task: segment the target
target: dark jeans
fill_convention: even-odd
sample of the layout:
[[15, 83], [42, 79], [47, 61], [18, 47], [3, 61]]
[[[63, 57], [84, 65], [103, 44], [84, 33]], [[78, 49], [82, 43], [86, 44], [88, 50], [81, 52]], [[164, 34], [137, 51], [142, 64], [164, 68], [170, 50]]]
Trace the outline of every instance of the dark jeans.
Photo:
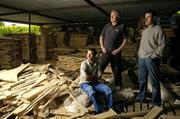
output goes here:
[[160, 106], [161, 104], [161, 97], [160, 90], [159, 73], [159, 66], [160, 62], [159, 59], [143, 58], [145, 59], [139, 58], [138, 62], [139, 66], [139, 75], [140, 92], [137, 98], [138, 98], [138, 100], [142, 102], [144, 101], [147, 94], [147, 89], [148, 77], [149, 75], [149, 78], [152, 84], [152, 105]]
[[94, 82], [90, 83], [82, 83], [80, 84], [80, 88], [87, 93], [88, 97], [90, 97], [91, 100], [94, 106], [96, 112], [100, 112], [104, 110], [104, 106], [101, 104], [100, 103], [98, 100], [97, 94], [99, 93], [103, 93], [105, 96], [106, 104], [106, 108], [108, 109], [112, 107], [113, 100], [112, 99], [112, 93], [111, 88], [104, 84], [99, 82]]
[[110, 62], [112, 70], [114, 76], [115, 84], [115, 86], [122, 86], [122, 78], [121, 71], [122, 73], [121, 64], [121, 55], [120, 53], [116, 55], [112, 55], [109, 51], [109, 53], [102, 53], [102, 54], [99, 60], [102, 71], [103, 73], [105, 69]]

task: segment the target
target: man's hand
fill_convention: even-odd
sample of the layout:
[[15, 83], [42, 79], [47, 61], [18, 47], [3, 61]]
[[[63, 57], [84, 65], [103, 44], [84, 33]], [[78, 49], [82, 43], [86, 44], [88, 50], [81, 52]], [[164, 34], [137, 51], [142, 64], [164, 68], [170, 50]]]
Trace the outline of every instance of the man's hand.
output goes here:
[[114, 55], [115, 55], [119, 53], [119, 50], [115, 49], [117, 50], [114, 50], [110, 53]]
[[107, 53], [107, 50], [103, 47], [101, 48], [103, 53]]
[[96, 75], [90, 75], [86, 76], [86, 81], [97, 81], [98, 79]]
[[105, 84], [108, 84], [109, 82], [102, 78], [100, 79], [99, 80], [99, 81]]

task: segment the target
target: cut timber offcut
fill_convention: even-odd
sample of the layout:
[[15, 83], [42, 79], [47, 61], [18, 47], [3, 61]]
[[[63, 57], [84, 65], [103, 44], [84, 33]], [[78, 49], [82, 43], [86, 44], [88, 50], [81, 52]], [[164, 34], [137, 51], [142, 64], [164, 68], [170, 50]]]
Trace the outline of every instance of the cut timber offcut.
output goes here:
[[30, 63], [26, 63], [28, 64], [22, 64], [18, 67], [10, 70], [4, 70], [0, 71], [0, 80], [2, 80], [12, 82], [18, 82], [18, 74], [30, 65]]

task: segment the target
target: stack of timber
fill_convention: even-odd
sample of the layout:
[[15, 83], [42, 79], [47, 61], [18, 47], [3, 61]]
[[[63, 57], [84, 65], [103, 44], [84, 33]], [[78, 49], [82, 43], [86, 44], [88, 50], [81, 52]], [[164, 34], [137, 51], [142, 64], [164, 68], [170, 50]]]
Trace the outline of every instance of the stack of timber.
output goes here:
[[31, 39], [29, 39], [29, 34], [5, 34], [6, 37], [10, 37], [15, 38], [20, 42], [21, 54], [21, 60], [25, 63], [31, 62], [32, 61], [36, 61], [36, 35], [32, 34], [30, 35]]
[[37, 44], [36, 42], [37, 48], [37, 60], [40, 61], [44, 61], [46, 58], [46, 53], [47, 55], [46, 50], [46, 43], [45, 39], [42, 35], [38, 37], [37, 38]]
[[0, 70], [5, 69], [9, 69], [19, 66], [21, 64], [20, 55], [20, 46], [19, 42], [14, 40], [13, 38], [7, 37], [1, 37], [0, 40], [0, 63], [1, 61], [0, 66]]
[[125, 46], [122, 51], [122, 58], [124, 59], [128, 59], [126, 60], [131, 59], [135, 59], [136, 57], [137, 51], [137, 47], [136, 43], [130, 42], [132, 41], [127, 41], [126, 45]]
[[176, 29], [170, 28], [163, 28], [163, 30], [167, 38], [174, 37], [176, 37], [176, 35], [174, 31]]
[[53, 58], [54, 54], [54, 50], [53, 50], [56, 46], [56, 41], [55, 36], [53, 32], [54, 31], [49, 30], [51, 29], [41, 27], [41, 38], [42, 42], [45, 42], [46, 54], [46, 59], [50, 59]]
[[72, 34], [70, 40], [70, 47], [75, 49], [84, 48], [87, 46], [88, 36], [89, 35], [79, 34]]
[[56, 47], [59, 48], [67, 46], [66, 45], [64, 40], [65, 32], [57, 32], [55, 33], [56, 41]]

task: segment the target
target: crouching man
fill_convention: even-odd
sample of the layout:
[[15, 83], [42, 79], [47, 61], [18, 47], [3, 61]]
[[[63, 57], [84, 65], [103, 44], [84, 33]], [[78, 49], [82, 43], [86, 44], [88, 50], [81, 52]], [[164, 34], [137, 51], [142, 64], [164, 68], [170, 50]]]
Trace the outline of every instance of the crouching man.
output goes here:
[[[89, 49], [87, 51], [86, 58], [88, 58], [81, 63], [80, 72], [80, 87], [83, 91], [87, 93], [88, 96], [91, 100], [93, 104], [94, 108], [96, 112], [96, 113], [100, 113], [104, 111], [105, 110], [107, 110], [112, 107], [112, 102], [113, 104], [112, 97], [112, 93], [111, 88], [104, 84], [99, 81], [101, 79], [101, 75], [102, 75], [100, 67], [98, 62], [97, 61], [97, 56], [96, 58], [97, 53], [96, 49], [93, 48]], [[98, 95], [99, 93], [104, 94], [105, 100], [105, 106], [100, 103]]]

